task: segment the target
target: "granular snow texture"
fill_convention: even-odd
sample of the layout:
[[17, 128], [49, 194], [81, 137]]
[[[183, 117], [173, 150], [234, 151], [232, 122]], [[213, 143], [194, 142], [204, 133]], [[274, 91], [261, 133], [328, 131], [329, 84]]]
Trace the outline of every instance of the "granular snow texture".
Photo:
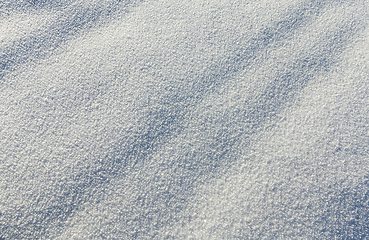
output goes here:
[[256, 0], [244, 1], [211, 0], [146, 0], [1, 0], [0, 5], [0, 239], [365, 239], [369, 237], [369, 0]]

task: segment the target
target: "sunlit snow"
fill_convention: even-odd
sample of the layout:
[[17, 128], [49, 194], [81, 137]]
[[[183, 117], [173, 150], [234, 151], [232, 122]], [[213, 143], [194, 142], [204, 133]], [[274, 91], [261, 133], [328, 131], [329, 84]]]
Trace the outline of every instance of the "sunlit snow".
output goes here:
[[159, 0], [144, 1], [136, 0], [34, 0], [12, 1], [0, 1], [0, 239], [365, 239], [369, 233], [369, 2], [365, 0], [280, 0], [245, 1]]

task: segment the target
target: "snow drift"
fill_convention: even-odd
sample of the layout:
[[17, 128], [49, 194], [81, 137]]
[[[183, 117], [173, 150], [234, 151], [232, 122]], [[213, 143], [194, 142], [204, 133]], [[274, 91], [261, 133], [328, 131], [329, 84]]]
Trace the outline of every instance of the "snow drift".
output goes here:
[[361, 239], [369, 235], [369, 114], [369, 62], [368, 1], [329, 1], [308, 0], [304, 1], [190, 1], [155, 0], [151, 1], [67, 0], [51, 1], [0, 2], [0, 238], [7, 239], [275, 239]]

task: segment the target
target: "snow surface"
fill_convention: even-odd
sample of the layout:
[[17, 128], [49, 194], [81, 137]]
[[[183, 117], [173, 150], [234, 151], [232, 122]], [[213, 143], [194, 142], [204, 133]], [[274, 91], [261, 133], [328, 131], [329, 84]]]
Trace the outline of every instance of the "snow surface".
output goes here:
[[2, 0], [0, 4], [0, 239], [363, 239], [369, 236], [369, 0], [285, 0], [213, 1], [189, 0], [114, 1], [110, 0]]

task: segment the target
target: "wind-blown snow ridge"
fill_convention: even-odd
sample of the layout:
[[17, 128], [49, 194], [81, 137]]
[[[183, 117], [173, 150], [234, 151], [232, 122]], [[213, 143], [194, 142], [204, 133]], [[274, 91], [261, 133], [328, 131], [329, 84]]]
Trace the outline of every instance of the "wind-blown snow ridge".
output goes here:
[[211, 1], [79, 1], [2, 2], [1, 9], [0, 62], [0, 188], [0, 237], [7, 239], [280, 239], [359, 239], [368, 236], [368, 88], [368, 14], [366, 1]]

